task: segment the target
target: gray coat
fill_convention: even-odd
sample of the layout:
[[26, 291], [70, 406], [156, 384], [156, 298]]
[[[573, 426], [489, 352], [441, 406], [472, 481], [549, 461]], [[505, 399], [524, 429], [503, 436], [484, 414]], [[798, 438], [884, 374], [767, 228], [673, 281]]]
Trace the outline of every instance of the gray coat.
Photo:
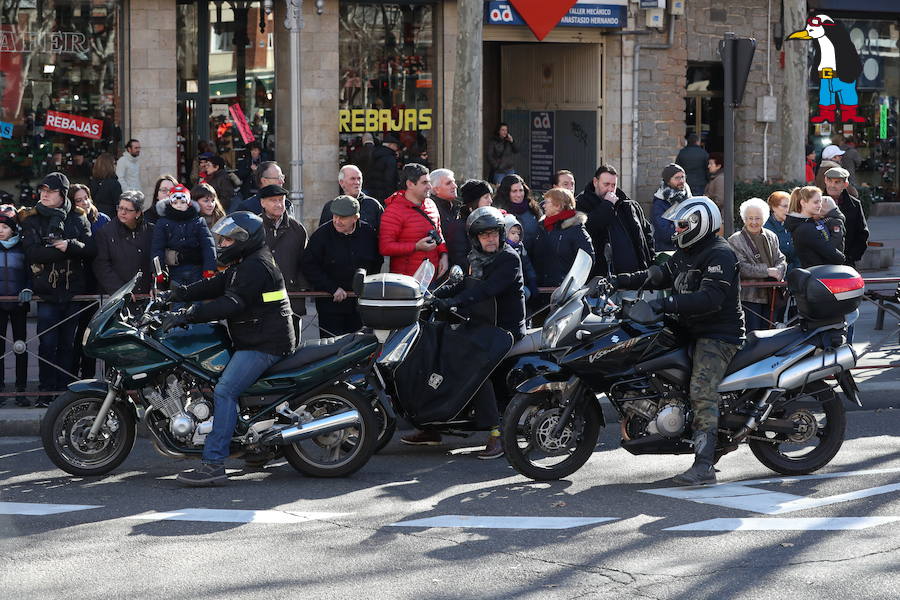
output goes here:
[[[769, 265], [757, 261], [755, 254], [751, 249], [741, 231], [737, 231], [728, 238], [729, 243], [733, 248], [738, 259], [741, 281], [771, 281], [767, 271]], [[769, 251], [775, 262], [774, 266], [780, 270], [782, 279], [786, 270], [786, 258], [780, 250], [777, 234], [763, 227], [762, 234], [767, 242]], [[740, 300], [746, 302], [768, 304], [771, 297], [770, 288], [762, 287], [741, 287]]]

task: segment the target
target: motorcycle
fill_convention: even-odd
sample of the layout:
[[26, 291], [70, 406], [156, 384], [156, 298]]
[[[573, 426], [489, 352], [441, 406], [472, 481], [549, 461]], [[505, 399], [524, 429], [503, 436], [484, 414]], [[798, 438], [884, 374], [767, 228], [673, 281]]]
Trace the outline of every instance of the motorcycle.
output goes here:
[[[364, 325], [372, 329], [380, 344], [376, 358], [348, 379], [348, 383], [368, 394], [379, 418], [380, 428], [376, 450], [382, 449], [394, 435], [398, 415], [421, 430], [462, 437], [486, 428], [476, 423], [474, 408], [470, 402], [480, 387], [491, 380], [499, 404], [505, 405], [517, 385], [534, 373], [536, 352], [540, 337], [540, 329], [529, 330], [524, 338], [514, 344], [511, 334], [491, 324], [497, 307], [492, 300], [474, 309], [474, 317], [453, 310], [447, 321], [437, 320], [433, 305], [436, 291], [428, 291], [435, 269], [429, 261], [424, 261], [413, 277], [385, 274], [368, 276], [360, 269], [353, 288], [359, 297], [359, 312]], [[442, 286], [457, 284], [464, 279], [461, 269], [455, 265]]]
[[[676, 321], [667, 317], [658, 322], [646, 322], [649, 306], [643, 300], [618, 305], [610, 300], [612, 290], [605, 279], [598, 277], [585, 287], [592, 260], [583, 252], [551, 298], [552, 312], [544, 324], [542, 350], [546, 370], [521, 384], [503, 416], [502, 440], [508, 460], [519, 473], [536, 480], [554, 480], [573, 474], [591, 457], [605, 422], [598, 397], [603, 392], [620, 420], [621, 446], [633, 454], [693, 454], [691, 425], [693, 416], [688, 389], [691, 372], [691, 354]], [[751, 332], [742, 348], [736, 353], [718, 390], [722, 394], [716, 458], [746, 442], [757, 459], [768, 468], [786, 475], [807, 474], [827, 465], [843, 444], [846, 419], [845, 408], [826, 378], [833, 376], [848, 399], [862, 406], [850, 371], [858, 359], [847, 339], [847, 327], [855, 321], [865, 283], [851, 267], [825, 265], [790, 273], [787, 287], [797, 301], [801, 318], [798, 326]]]
[[[213, 388], [229, 361], [233, 350], [225, 325], [217, 323], [192, 325], [164, 333], [160, 331], [165, 306], [152, 291], [150, 299], [136, 301], [131, 293], [140, 273], [109, 298], [94, 316], [84, 334], [84, 353], [107, 363], [108, 381], [84, 380], [75, 382], [51, 404], [40, 425], [44, 450], [55, 465], [74, 476], [104, 475], [121, 464], [134, 446], [136, 422], [144, 422], [156, 449], [166, 457], [199, 457], [214, 420]], [[296, 470], [308, 476], [335, 477], [349, 475], [363, 466], [374, 453], [379, 422], [367, 398], [344, 381], [350, 370], [374, 357], [379, 345], [374, 335], [360, 332], [334, 338], [305, 342], [265, 372], [239, 399], [239, 417], [232, 441], [232, 453], [243, 453], [247, 457], [283, 455]]]

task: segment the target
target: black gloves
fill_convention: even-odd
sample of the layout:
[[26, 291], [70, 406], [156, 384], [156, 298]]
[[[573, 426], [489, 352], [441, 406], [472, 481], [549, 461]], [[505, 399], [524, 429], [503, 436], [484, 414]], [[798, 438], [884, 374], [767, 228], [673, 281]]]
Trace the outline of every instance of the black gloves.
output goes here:
[[442, 298], [434, 298], [433, 304], [437, 317], [442, 320], [446, 320], [450, 316], [452, 309], [455, 305], [451, 300]]
[[164, 334], [176, 327], [183, 327], [190, 322], [190, 319], [193, 315], [193, 307], [190, 307], [167, 314], [163, 319], [158, 333]]
[[664, 300], [658, 300], [647, 301], [639, 301], [632, 306], [628, 312], [628, 317], [637, 322], [643, 324], [651, 324], [660, 321], [665, 313]]
[[159, 303], [168, 305], [174, 302], [185, 301], [184, 293], [186, 289], [186, 286], [178, 284], [174, 284], [170, 290], [158, 292], [157, 299]]

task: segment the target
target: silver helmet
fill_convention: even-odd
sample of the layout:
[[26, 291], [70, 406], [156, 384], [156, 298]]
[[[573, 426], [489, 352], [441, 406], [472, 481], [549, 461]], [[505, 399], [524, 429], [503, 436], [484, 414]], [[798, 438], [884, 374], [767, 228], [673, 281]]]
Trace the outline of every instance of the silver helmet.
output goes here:
[[687, 248], [701, 240], [711, 233], [718, 231], [722, 224], [721, 214], [715, 203], [709, 198], [705, 196], [694, 196], [672, 206], [663, 213], [662, 217], [676, 224], [676, 231], [671, 239], [679, 248]]

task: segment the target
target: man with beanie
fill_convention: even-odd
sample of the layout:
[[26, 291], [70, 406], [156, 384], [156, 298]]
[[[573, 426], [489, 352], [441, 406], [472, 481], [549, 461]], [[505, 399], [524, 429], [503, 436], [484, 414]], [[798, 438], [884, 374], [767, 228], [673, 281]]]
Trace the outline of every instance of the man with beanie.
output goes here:
[[867, 248], [869, 233], [866, 220], [860, 200], [850, 192], [849, 172], [841, 167], [833, 167], [824, 173], [825, 192], [836, 202], [838, 208], [845, 218], [845, 225], [846, 229], [844, 251], [848, 265], [853, 266], [861, 259]]
[[[68, 198], [69, 181], [63, 173], [55, 172], [47, 175], [39, 186], [40, 200], [35, 207], [21, 213], [23, 245], [26, 257], [31, 266], [34, 292], [44, 301], [38, 304], [38, 326], [40, 367], [39, 372], [39, 390], [44, 391], [61, 391], [71, 380], [70, 374], [74, 369], [74, 338], [78, 321], [74, 316], [85, 306], [72, 301], [73, 296], [84, 293], [86, 288], [85, 260], [93, 258], [96, 252], [87, 218], [83, 210], [73, 206]], [[39, 397], [36, 406], [47, 406], [50, 399], [49, 395]]]
[[[618, 178], [616, 169], [610, 165], [601, 165], [596, 171], [591, 181], [576, 198], [576, 210], [587, 214], [586, 228], [595, 247], [596, 255], [592, 275], [606, 276], [609, 271], [613, 273], [627, 273], [644, 270], [652, 263], [654, 252], [652, 229], [639, 204], [631, 199], [617, 186]], [[612, 249], [613, 263], [607, 266], [604, 249], [608, 242]]]
[[662, 182], [658, 190], [654, 193], [652, 209], [652, 214], [654, 237], [654, 243], [656, 251], [669, 251], [675, 249], [672, 238], [675, 232], [674, 226], [669, 220], [662, 218], [663, 214], [673, 206], [692, 196], [691, 189], [686, 180], [686, 172], [679, 164], [670, 163], [662, 170]]
[[332, 298], [316, 298], [316, 305], [322, 334], [335, 336], [358, 331], [362, 326], [356, 307], [357, 299], [348, 297], [347, 291], [352, 289], [353, 278], [356, 270], [363, 267], [370, 274], [380, 272], [383, 260], [378, 251], [378, 236], [373, 226], [360, 218], [360, 205], [357, 199], [349, 195], [340, 195], [331, 202], [331, 221], [324, 223], [312, 234], [302, 259], [302, 270], [313, 289], [330, 292]]

